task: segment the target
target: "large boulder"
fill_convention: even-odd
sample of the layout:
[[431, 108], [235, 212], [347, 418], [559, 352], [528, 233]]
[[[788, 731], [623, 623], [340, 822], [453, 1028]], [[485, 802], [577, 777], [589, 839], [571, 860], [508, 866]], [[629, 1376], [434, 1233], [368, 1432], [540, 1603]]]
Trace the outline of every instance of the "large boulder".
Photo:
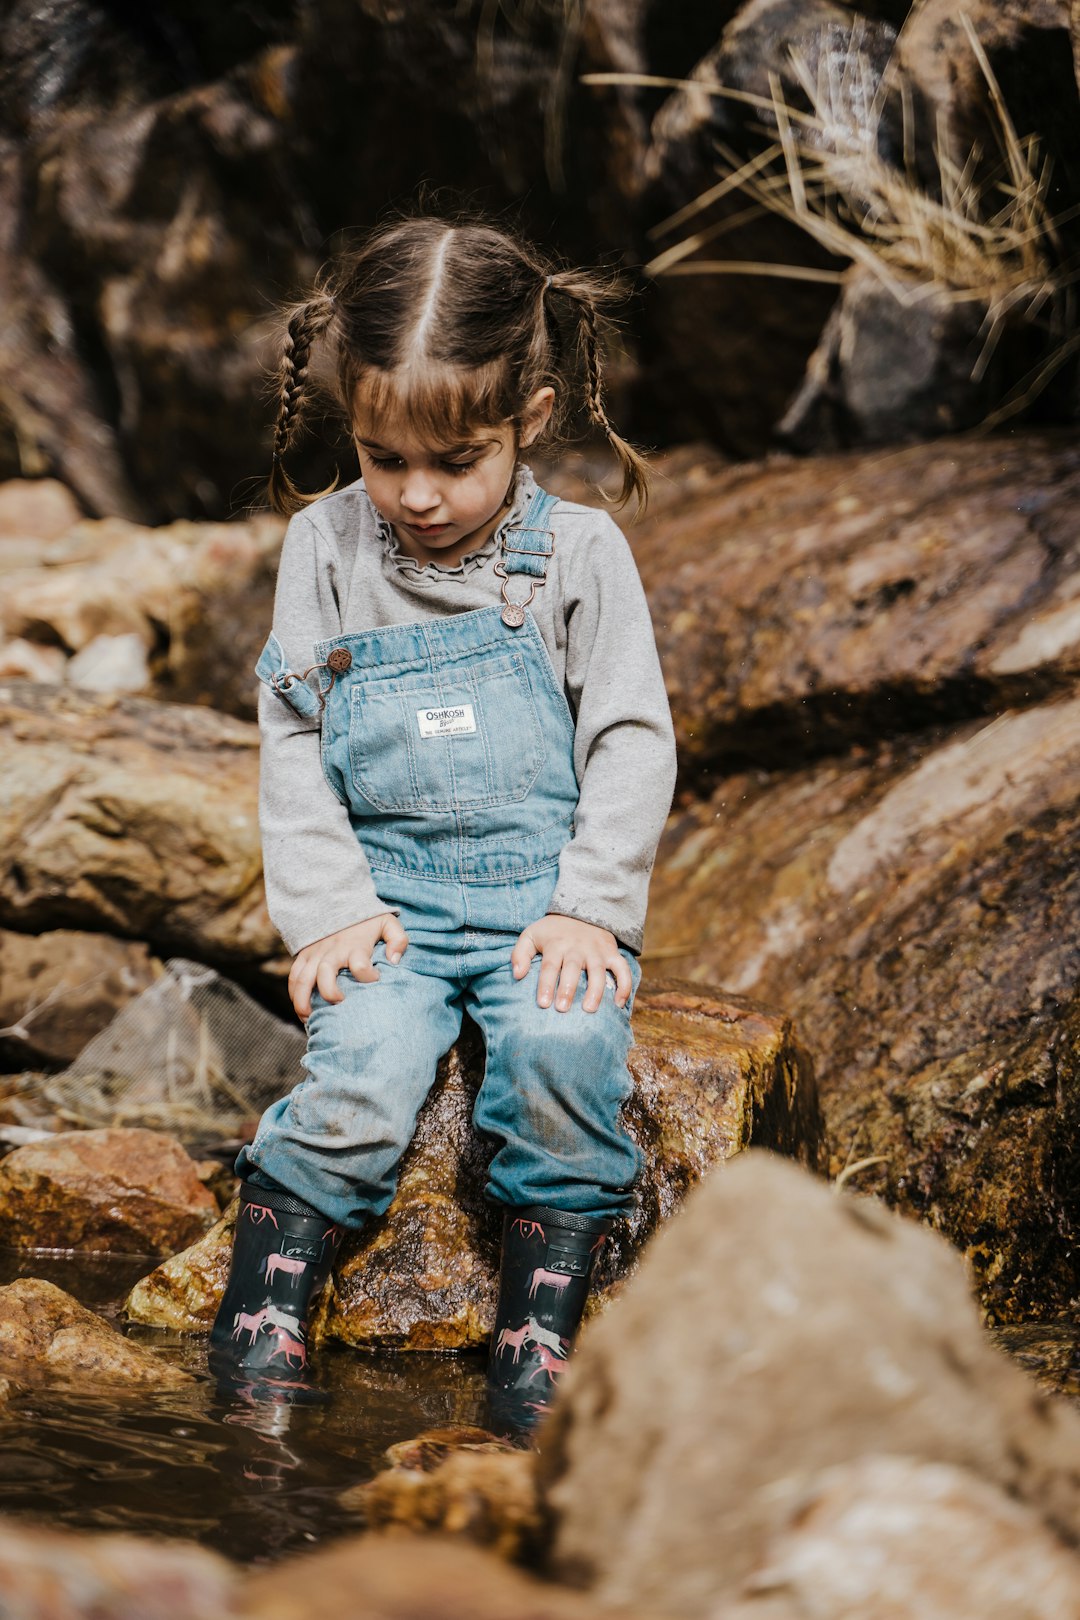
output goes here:
[[0, 1231], [7, 1247], [78, 1250], [150, 1255], [175, 1253], [203, 1234], [218, 1216], [217, 1202], [200, 1179], [196, 1165], [175, 1141], [158, 1133], [138, 1128], [71, 1132], [17, 1148], [0, 1163]]
[[[725, 1603], [756, 1585], [765, 1597], [772, 1560], [783, 1568], [782, 1538], [798, 1533], [808, 1501], [842, 1490], [825, 1470], [857, 1467], [869, 1452], [940, 1464], [978, 1476], [1002, 1494], [975, 1501], [983, 1545], [1017, 1528], [1006, 1495], [1027, 1508], [1043, 1529], [1034, 1549], [1080, 1538], [1080, 1484], [1075, 1467], [1080, 1418], [1072, 1407], [1044, 1396], [984, 1337], [959, 1259], [939, 1237], [867, 1200], [851, 1200], [773, 1155], [750, 1153], [703, 1183], [653, 1244], [615, 1308], [586, 1332], [540, 1437], [539, 1481], [554, 1531], [549, 1573], [588, 1588], [602, 1604], [632, 1601], [680, 1617], [726, 1615]], [[857, 1533], [861, 1560], [885, 1561], [901, 1538], [914, 1541], [919, 1520], [899, 1521], [866, 1515]], [[874, 1614], [874, 1608], [821, 1606], [804, 1581], [797, 1592], [814, 1606], [781, 1604], [779, 1615]], [[1061, 1549], [1047, 1589], [1073, 1593], [1080, 1560]], [[911, 1492], [892, 1483], [898, 1518]], [[971, 1612], [898, 1606], [900, 1614]], [[873, 1584], [857, 1566], [847, 1579]]]
[[[143, 1389], [175, 1389], [193, 1384], [190, 1375], [155, 1355], [152, 1351], [128, 1340], [54, 1284], [26, 1277], [0, 1288], [0, 1369], [18, 1384], [42, 1380], [76, 1382], [95, 1389], [115, 1385]], [[4, 1586], [0, 1577], [0, 1613], [3, 1609]]]
[[1000, 440], [953, 439], [879, 455], [855, 454], [704, 469], [681, 498], [667, 499], [632, 533], [635, 555], [649, 595], [686, 780], [739, 760], [786, 766], [799, 757], [1024, 703], [1070, 689], [1080, 677], [1080, 543], [1074, 517], [1080, 486], [1080, 455], [1074, 437], [1028, 434]]
[[282, 948], [264, 907], [257, 813], [257, 728], [200, 707], [158, 704], [136, 698], [100, 698], [14, 680], [0, 685], [0, 925], [30, 932], [73, 927], [142, 938], [160, 947], [217, 959], [261, 959], [277, 956]]
[[1080, 827], [1080, 698], [1073, 697], [939, 734], [924, 734], [783, 773], [732, 775], [708, 798], [675, 813], [664, 836], [654, 882], [649, 944], [690, 976], [789, 1006], [818, 1066], [833, 1174], [869, 1158], [858, 1182], [938, 1227], [966, 1254], [989, 1314], [1004, 1321], [1063, 1311], [1077, 1295], [1080, 1226], [1075, 1155], [1080, 1105], [1080, 931], [1078, 927]]
[[[812, 1069], [789, 1022], [752, 1002], [673, 985], [641, 989], [635, 1007], [636, 1046], [630, 1060], [634, 1084], [625, 1112], [626, 1126], [645, 1153], [645, 1166], [636, 1210], [616, 1228], [598, 1270], [598, 1306], [632, 1269], [639, 1250], [701, 1178], [753, 1141], [816, 1163], [819, 1127]], [[316, 1319], [315, 1335], [353, 1345], [438, 1350], [479, 1347], [490, 1333], [496, 1299], [500, 1220], [482, 1196], [490, 1148], [471, 1130], [471, 1112], [482, 1075], [482, 1048], [474, 1030], [460, 1042], [444, 1063], [403, 1162], [398, 1191], [388, 1213], [345, 1249]], [[231, 1249], [231, 1220], [227, 1218], [191, 1250], [166, 1262], [136, 1286], [126, 1304], [130, 1319], [186, 1332], [208, 1329], [221, 1298]]]

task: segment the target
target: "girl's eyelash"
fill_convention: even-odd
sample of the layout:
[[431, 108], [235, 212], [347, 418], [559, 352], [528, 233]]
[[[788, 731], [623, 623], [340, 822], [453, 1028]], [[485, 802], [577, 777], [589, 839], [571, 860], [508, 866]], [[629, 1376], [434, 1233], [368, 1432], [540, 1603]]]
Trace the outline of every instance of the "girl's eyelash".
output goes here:
[[[471, 470], [476, 463], [475, 460], [462, 463], [442, 460], [441, 465], [450, 472], [461, 474]], [[381, 458], [371, 456], [370, 460], [374, 466], [389, 468], [400, 464], [400, 457]]]

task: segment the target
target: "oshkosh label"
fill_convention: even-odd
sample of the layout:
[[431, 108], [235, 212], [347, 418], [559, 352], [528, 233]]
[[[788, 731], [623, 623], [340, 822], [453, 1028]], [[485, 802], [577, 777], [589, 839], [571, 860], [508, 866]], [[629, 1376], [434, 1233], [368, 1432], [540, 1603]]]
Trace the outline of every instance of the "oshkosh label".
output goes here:
[[475, 733], [477, 728], [472, 704], [464, 704], [442, 708], [420, 709], [416, 711], [421, 737], [425, 738]]

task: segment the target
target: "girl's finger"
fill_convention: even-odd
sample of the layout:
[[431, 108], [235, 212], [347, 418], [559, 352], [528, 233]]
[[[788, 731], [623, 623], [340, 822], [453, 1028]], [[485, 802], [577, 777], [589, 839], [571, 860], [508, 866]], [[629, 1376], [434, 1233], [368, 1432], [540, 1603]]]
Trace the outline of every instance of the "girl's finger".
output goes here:
[[391, 916], [387, 921], [383, 929], [382, 937], [385, 943], [387, 959], [392, 963], [398, 963], [408, 947], [409, 942], [407, 934], [396, 918]]
[[580, 957], [568, 955], [563, 960], [559, 981], [556, 1005], [558, 1011], [568, 1011], [571, 1007], [580, 982], [584, 964]]
[[618, 1006], [623, 1007], [627, 1005], [633, 990], [633, 979], [630, 967], [621, 953], [616, 952], [608, 960], [606, 966], [615, 979], [616, 985], [615, 1001]]
[[606, 984], [607, 970], [603, 960], [599, 958], [591, 958], [586, 961], [587, 984], [582, 1004], [584, 1012], [595, 1013], [601, 1005]]
[[373, 967], [369, 951], [354, 950], [350, 955], [347, 966], [354, 979], [361, 983], [376, 982], [379, 977], [378, 970]]
[[524, 976], [537, 952], [537, 946], [526, 929], [519, 936], [511, 953], [511, 965], [515, 978], [519, 979]]
[[316, 977], [316, 984], [320, 993], [327, 1002], [336, 1003], [344, 1000], [344, 994], [337, 984], [337, 975], [340, 969], [339, 964], [333, 956], [326, 956], [319, 961]]
[[310, 993], [315, 980], [316, 965], [312, 960], [297, 958], [290, 972], [289, 979], [289, 992], [295, 1012], [301, 1020], [306, 1021], [311, 1012]]
[[554, 1000], [562, 959], [560, 954], [549, 949], [544, 952], [537, 987], [537, 1004], [543, 1008], [550, 1007]]

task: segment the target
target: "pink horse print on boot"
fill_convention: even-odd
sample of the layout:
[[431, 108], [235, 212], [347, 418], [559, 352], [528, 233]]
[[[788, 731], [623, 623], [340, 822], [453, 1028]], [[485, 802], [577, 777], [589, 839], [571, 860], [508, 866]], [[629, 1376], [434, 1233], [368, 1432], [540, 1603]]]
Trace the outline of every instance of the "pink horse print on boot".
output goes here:
[[302, 1367], [306, 1366], [307, 1360], [305, 1344], [289, 1334], [283, 1329], [275, 1327], [271, 1336], [275, 1342], [275, 1347], [270, 1353], [270, 1358], [283, 1354], [288, 1365]]
[[541, 1285], [549, 1287], [561, 1295], [568, 1285], [571, 1279], [571, 1273], [557, 1273], [544, 1268], [536, 1268], [532, 1274], [528, 1296], [532, 1301]]
[[501, 1354], [506, 1345], [512, 1346], [514, 1351], [513, 1359], [516, 1364], [519, 1360], [521, 1350], [530, 1337], [530, 1323], [526, 1322], [522, 1327], [515, 1331], [505, 1328], [501, 1331], [496, 1349], [496, 1354]]
[[265, 1309], [255, 1313], [238, 1312], [234, 1319], [232, 1338], [237, 1339], [244, 1330], [249, 1334], [249, 1342], [253, 1344], [261, 1327], [267, 1319], [267, 1313]]
[[264, 1272], [265, 1281], [269, 1283], [278, 1271], [283, 1271], [289, 1276], [290, 1282], [294, 1282], [307, 1268], [307, 1261], [290, 1257], [277, 1253], [273, 1253], [266, 1257]]
[[530, 1383], [543, 1371], [553, 1380], [565, 1370], [565, 1362], [549, 1352], [544, 1345], [537, 1345], [537, 1354], [540, 1362], [529, 1375], [525, 1382]]

